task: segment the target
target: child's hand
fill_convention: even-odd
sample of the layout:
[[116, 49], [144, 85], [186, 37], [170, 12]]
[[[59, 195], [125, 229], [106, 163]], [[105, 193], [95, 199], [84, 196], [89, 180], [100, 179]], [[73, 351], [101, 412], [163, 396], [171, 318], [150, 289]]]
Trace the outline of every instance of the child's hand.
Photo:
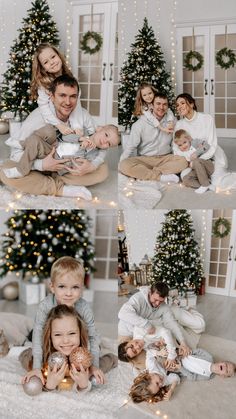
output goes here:
[[179, 355], [183, 357], [183, 358], [191, 354], [191, 350], [185, 343], [181, 343], [179, 347]]
[[175, 370], [177, 365], [175, 360], [167, 359], [166, 361], [165, 359], [164, 365], [165, 369], [170, 369]]
[[52, 369], [48, 366], [47, 372], [48, 372], [46, 384], [46, 388], [50, 390], [54, 390], [65, 376], [65, 375], [67, 368], [68, 365], [66, 360], [58, 371], [56, 363]]
[[36, 376], [41, 380], [43, 385], [45, 384], [45, 380], [42, 373], [40, 369], [35, 369], [30, 371], [22, 378], [21, 383], [24, 384], [29, 381], [31, 377]]
[[104, 384], [105, 382], [105, 376], [103, 372], [98, 368], [94, 366], [91, 366], [89, 369], [90, 376], [94, 375], [93, 376], [95, 377], [97, 385], [98, 384]]
[[64, 124], [59, 124], [55, 127], [64, 135], [67, 135], [72, 133], [74, 132], [73, 129], [68, 126], [67, 126]]
[[89, 150], [96, 148], [96, 146], [92, 141], [87, 138], [83, 140], [81, 144], [81, 148], [87, 149], [91, 149]]
[[192, 161], [196, 159], [197, 158], [197, 154], [195, 152], [191, 154], [190, 159]]
[[165, 401], [169, 401], [172, 395], [172, 393], [173, 393], [171, 389], [166, 393], [165, 394], [163, 397], [164, 402]]
[[161, 349], [156, 351], [157, 356], [163, 357], [167, 357], [168, 356], [168, 352], [166, 348], [164, 347], [162, 348]]
[[166, 133], [169, 134], [173, 133], [173, 128], [169, 127], [162, 127], [160, 124], [158, 128], [161, 130], [161, 131]]
[[77, 127], [74, 131], [74, 133], [80, 136], [81, 137], [85, 136], [84, 135], [84, 134], [83, 130], [82, 130], [78, 128]]
[[147, 329], [147, 333], [150, 334], [154, 334], [156, 330], [156, 328], [152, 325]]
[[71, 377], [80, 389], [84, 389], [88, 387], [89, 373], [88, 369], [84, 369], [83, 365], [81, 364], [79, 364], [80, 371], [77, 371], [74, 365], [75, 364], [71, 364], [70, 375]]

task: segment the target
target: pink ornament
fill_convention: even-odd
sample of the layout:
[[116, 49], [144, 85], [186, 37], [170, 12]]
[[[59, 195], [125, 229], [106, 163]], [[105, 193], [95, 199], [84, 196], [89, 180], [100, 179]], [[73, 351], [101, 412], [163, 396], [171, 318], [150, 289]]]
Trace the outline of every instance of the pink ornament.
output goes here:
[[67, 359], [66, 355], [58, 351], [56, 351], [51, 354], [48, 359], [48, 364], [51, 370], [52, 368], [53, 370], [54, 365], [57, 365], [57, 370], [59, 370], [62, 366], [63, 364]]
[[86, 369], [90, 367], [92, 363], [92, 357], [91, 353], [85, 348], [79, 347], [72, 351], [69, 357], [70, 362], [71, 364], [73, 363], [75, 367], [75, 368], [79, 370], [80, 366], [80, 363]]
[[41, 393], [43, 385], [39, 377], [35, 376], [32, 376], [29, 381], [23, 384], [23, 389], [26, 394], [30, 396], [35, 396]]

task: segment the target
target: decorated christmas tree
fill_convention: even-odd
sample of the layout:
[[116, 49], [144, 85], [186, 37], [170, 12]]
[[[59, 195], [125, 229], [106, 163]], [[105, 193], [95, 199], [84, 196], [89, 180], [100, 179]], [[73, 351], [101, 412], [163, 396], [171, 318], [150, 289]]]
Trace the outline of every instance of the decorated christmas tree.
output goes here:
[[119, 97], [119, 106], [118, 110], [119, 120], [119, 124], [126, 128], [131, 127], [132, 123], [138, 118], [133, 117], [134, 106], [136, 94], [139, 85], [144, 82], [151, 83], [157, 90], [166, 94], [171, 108], [174, 102], [174, 93], [172, 88], [170, 75], [165, 69], [165, 62], [162, 51], [155, 37], [152, 27], [148, 26], [148, 22], [145, 17], [143, 27], [138, 33], [135, 38], [135, 42], [131, 46], [131, 51], [128, 55], [128, 59], [123, 64], [120, 74], [120, 81], [118, 93]]
[[7, 232], [3, 234], [2, 249], [2, 259], [0, 263], [0, 277], [4, 276], [9, 272], [22, 272], [24, 278], [38, 277], [40, 280], [49, 277], [52, 263], [61, 256], [71, 256], [83, 261], [85, 272], [88, 273], [94, 270], [93, 266], [94, 256], [94, 247], [90, 239], [90, 234], [91, 220], [86, 214], [84, 210], [15, 210], [13, 215], [5, 222], [8, 228]]
[[152, 282], [161, 281], [166, 283], [171, 288], [177, 288], [180, 292], [192, 287], [197, 291], [203, 278], [203, 271], [199, 251], [198, 244], [194, 238], [194, 230], [192, 226], [192, 220], [190, 214], [185, 210], [172, 210], [165, 214], [166, 217], [161, 230], [157, 237], [155, 248], [155, 253], [153, 259], [153, 275]]
[[38, 104], [30, 99], [30, 90], [32, 63], [32, 59], [37, 46], [42, 43], [47, 42], [55, 45], [59, 44], [58, 32], [55, 23], [49, 13], [49, 7], [46, 0], [35, 0], [32, 4], [32, 8], [28, 10], [28, 16], [23, 19], [23, 25], [22, 29], [18, 29], [19, 33], [18, 39], [15, 39], [14, 44], [11, 48], [10, 53], [10, 57], [8, 61], [8, 67], [6, 71], [3, 75], [3, 80], [1, 88], [1, 102], [0, 107], [2, 112], [9, 111], [15, 115], [18, 113], [19, 117], [23, 118], [33, 110]]

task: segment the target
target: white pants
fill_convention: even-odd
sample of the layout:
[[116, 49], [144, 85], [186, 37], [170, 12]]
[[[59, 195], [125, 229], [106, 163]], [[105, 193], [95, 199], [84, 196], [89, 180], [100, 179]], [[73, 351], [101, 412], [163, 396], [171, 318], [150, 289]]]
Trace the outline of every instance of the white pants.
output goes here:
[[202, 314], [201, 314], [196, 310], [192, 308], [190, 310], [186, 310], [177, 306], [173, 305], [170, 307], [175, 318], [178, 322], [182, 332], [186, 344], [192, 349], [196, 348], [200, 339], [200, 334], [205, 331], [205, 321]]

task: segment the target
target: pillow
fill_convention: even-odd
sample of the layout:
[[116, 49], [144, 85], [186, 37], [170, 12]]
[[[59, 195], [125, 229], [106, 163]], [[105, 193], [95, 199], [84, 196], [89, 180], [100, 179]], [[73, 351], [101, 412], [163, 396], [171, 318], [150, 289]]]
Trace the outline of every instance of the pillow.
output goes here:
[[8, 343], [16, 346], [20, 346], [24, 344], [27, 336], [33, 327], [33, 320], [26, 316], [21, 314], [1, 312], [0, 315], [0, 329], [3, 329], [5, 335], [7, 339]]

